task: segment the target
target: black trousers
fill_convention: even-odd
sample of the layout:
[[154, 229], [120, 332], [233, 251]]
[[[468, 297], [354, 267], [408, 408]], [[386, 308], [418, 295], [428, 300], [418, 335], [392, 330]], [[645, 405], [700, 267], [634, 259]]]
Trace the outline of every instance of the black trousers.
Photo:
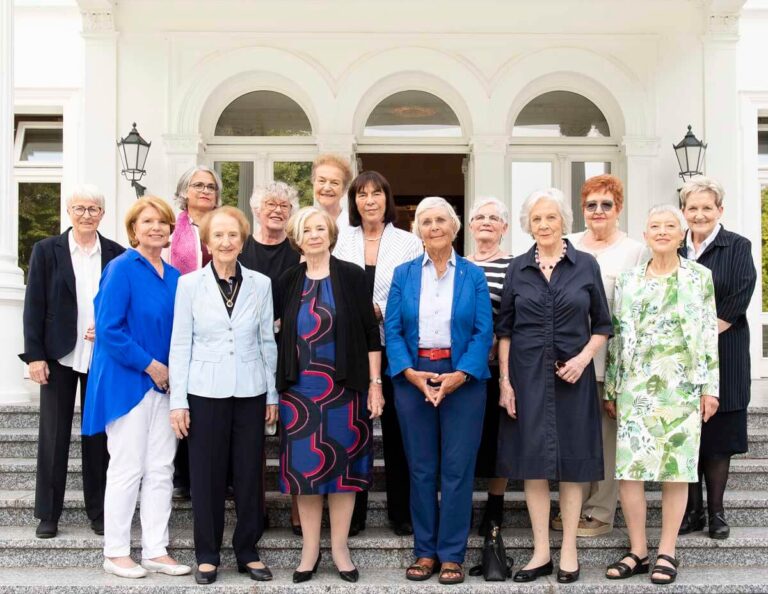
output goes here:
[[[40, 387], [40, 411], [35, 502], [35, 517], [42, 520], [58, 520], [62, 513], [76, 394], [79, 382], [81, 411], [85, 406], [87, 376], [62, 365], [54, 360], [48, 361], [49, 373], [48, 383]], [[82, 437], [81, 448], [84, 499], [87, 516], [91, 520], [102, 519], [106, 476], [109, 459], [106, 443], [106, 433]]]
[[[382, 434], [387, 500], [387, 511], [389, 521], [395, 524], [411, 523], [410, 507], [410, 482], [408, 465], [404, 449], [400, 425], [397, 414], [394, 395], [394, 388], [390, 377], [384, 374], [388, 364], [385, 350], [382, 350], [382, 385], [385, 402], [384, 410], [380, 419]], [[353, 514], [352, 523], [364, 526], [367, 514], [368, 491], [361, 491], [356, 494], [355, 508]]]
[[238, 564], [245, 564], [260, 560], [257, 545], [263, 533], [264, 506], [263, 502], [262, 473], [264, 442], [264, 427], [266, 399], [264, 395], [258, 397], [217, 399], [189, 395], [190, 429], [188, 439], [196, 559], [198, 564], [207, 563], [219, 566], [224, 527], [227, 469], [231, 464], [237, 521], [233, 536], [233, 548]]
[[180, 440], [178, 446], [174, 460], [174, 465], [173, 484], [174, 488], [181, 488], [190, 489], [189, 450], [187, 440]]

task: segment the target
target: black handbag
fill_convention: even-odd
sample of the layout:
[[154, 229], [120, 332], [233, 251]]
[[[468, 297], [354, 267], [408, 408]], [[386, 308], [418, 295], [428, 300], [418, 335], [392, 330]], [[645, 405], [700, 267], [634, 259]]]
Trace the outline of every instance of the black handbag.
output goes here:
[[489, 529], [485, 537], [482, 550], [481, 564], [470, 569], [470, 576], [477, 576], [482, 575], [486, 581], [504, 581], [512, 576], [512, 570], [513, 560], [506, 555], [506, 550], [503, 541], [500, 528], [495, 522], [491, 522]]

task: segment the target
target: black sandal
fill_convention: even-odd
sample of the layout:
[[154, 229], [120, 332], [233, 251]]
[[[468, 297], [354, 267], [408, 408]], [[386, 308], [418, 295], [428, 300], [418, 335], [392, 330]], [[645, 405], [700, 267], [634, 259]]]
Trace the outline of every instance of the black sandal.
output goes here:
[[[608, 566], [606, 573], [606, 578], [614, 580], [621, 579], [626, 579], [635, 575], [642, 574], [647, 574], [649, 571], [649, 557], [647, 556], [642, 559], [630, 551], [623, 556], [621, 560]], [[622, 561], [626, 558], [632, 559], [635, 563], [634, 568]], [[619, 573], [616, 575], [610, 575], [607, 571], [612, 569], [616, 570]]]
[[423, 557], [418, 559], [406, 569], [406, 579], [413, 581], [423, 581], [427, 580], [436, 572], [438, 563], [437, 560], [430, 558]]
[[[651, 573], [661, 574], [668, 577], [669, 579], [651, 577], [651, 582], [658, 585], [664, 585], [673, 583], [677, 576], [677, 569], [679, 562], [673, 557], [659, 553], [657, 556], [657, 561]], [[664, 560], [670, 563], [673, 567], [658, 564], [658, 559]]]

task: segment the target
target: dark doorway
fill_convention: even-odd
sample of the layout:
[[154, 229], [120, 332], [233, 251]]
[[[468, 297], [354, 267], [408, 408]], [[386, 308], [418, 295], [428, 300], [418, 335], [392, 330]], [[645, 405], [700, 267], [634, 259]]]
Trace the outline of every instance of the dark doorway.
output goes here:
[[451, 204], [462, 222], [462, 227], [454, 243], [454, 248], [458, 254], [463, 255], [465, 218], [464, 213], [464, 203], [465, 183], [463, 171], [464, 154], [358, 154], [358, 171], [375, 170], [385, 176], [390, 183], [397, 207], [398, 213], [396, 224], [400, 228], [411, 231], [416, 207], [425, 196], [441, 196]]

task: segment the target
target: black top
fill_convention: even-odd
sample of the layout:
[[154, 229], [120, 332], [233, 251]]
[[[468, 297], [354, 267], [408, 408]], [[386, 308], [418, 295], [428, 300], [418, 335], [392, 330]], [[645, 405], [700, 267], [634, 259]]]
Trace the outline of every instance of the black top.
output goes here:
[[502, 291], [507, 269], [512, 260], [512, 256], [507, 256], [488, 261], [474, 261], [472, 262], [482, 269], [487, 281], [491, 300], [492, 309], [494, 324], [498, 315], [501, 302]]
[[[364, 271], [354, 264], [330, 257], [330, 276], [336, 310], [335, 324], [336, 340], [336, 382], [352, 390], [362, 392], [367, 391], [370, 379], [368, 353], [381, 350], [379, 326], [374, 313], [371, 294], [368, 290]], [[277, 282], [277, 297], [274, 302], [276, 319], [281, 319], [281, 329], [279, 334], [276, 388], [281, 392], [298, 380], [298, 350], [296, 346], [296, 325], [306, 273], [306, 263], [301, 263], [285, 272]]]
[[272, 289], [273, 303], [276, 302], [276, 287], [278, 279], [285, 271], [299, 263], [300, 259], [299, 253], [292, 248], [287, 238], [283, 242], [273, 245], [262, 244], [256, 241], [253, 236], [249, 236], [244, 244], [242, 252], [239, 257], [241, 264], [247, 268], [261, 273], [269, 277], [272, 283]]
[[215, 280], [217, 281], [225, 307], [230, 318], [242, 285], [243, 278], [240, 264], [236, 263], [236, 273], [228, 279], [220, 279], [214, 265], [211, 265]]
[[[751, 384], [750, 337], [746, 314], [755, 286], [757, 275], [751, 252], [751, 244], [749, 240], [737, 234], [721, 228], [711, 244], [707, 246], [696, 261], [711, 270], [715, 292], [717, 317], [731, 324], [729, 329], [719, 334], [718, 341], [720, 380], [718, 413], [745, 409], [749, 405]], [[680, 256], [687, 257], [687, 241], [680, 250]]]
[[[43, 360], [58, 360], [74, 350], [77, 337], [77, 308], [76, 285], [68, 239], [71, 227], [61, 234], [41, 240], [34, 245], [30, 259], [23, 314], [24, 352], [18, 356], [26, 363]], [[101, 265], [103, 270], [107, 263], [125, 251], [124, 247], [98, 234], [101, 245]]]
[[365, 264], [365, 270], [367, 287], [372, 296], [373, 294], [375, 281], [376, 265], [369, 265]]

